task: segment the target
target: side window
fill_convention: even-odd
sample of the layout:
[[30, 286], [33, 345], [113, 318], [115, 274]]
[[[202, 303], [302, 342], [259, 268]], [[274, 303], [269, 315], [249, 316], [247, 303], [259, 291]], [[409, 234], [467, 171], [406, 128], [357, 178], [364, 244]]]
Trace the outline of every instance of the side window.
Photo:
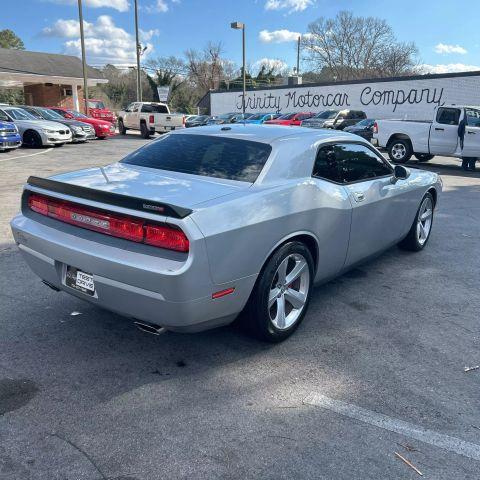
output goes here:
[[467, 122], [467, 126], [480, 127], [480, 110], [475, 109], [471, 108], [466, 108], [465, 110]]
[[313, 169], [312, 176], [315, 177], [342, 184], [343, 180], [341, 173], [339, 164], [336, 158], [336, 145], [328, 145], [322, 147], [318, 150]]
[[125, 112], [130, 112], [132, 111], [133, 103], [130, 104], [129, 103], [125, 109]]
[[8, 122], [9, 120], [9, 119], [5, 112], [1, 110], [0, 111], [0, 121], [4, 121]]
[[453, 125], [459, 125], [460, 111], [461, 110], [453, 108], [439, 108], [437, 112], [436, 120], [438, 124]]
[[132, 104], [132, 110], [130, 111], [134, 112], [138, 112], [139, 110], [139, 106], [141, 106], [137, 103], [133, 103], [135, 104]]
[[348, 143], [343, 144], [336, 144], [335, 151], [336, 160], [339, 166], [344, 183], [350, 183], [390, 175], [392, 174], [392, 170], [384, 160], [366, 146], [360, 144]]

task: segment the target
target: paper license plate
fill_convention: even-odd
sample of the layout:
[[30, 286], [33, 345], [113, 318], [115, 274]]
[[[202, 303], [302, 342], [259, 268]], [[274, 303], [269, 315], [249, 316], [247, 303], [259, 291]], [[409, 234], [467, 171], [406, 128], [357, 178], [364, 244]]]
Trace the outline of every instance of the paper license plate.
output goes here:
[[71, 266], [67, 266], [65, 280], [65, 284], [70, 287], [92, 296], [95, 294], [95, 286], [94, 284], [93, 275]]

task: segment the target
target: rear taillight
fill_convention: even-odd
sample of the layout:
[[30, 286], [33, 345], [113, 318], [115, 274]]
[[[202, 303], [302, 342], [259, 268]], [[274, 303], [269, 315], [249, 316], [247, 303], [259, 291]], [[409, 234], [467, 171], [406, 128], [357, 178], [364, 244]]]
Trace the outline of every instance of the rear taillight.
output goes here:
[[155, 119], [154, 121], [154, 115], [150, 115], [149, 118], [149, 123], [154, 123]]
[[28, 201], [30, 209], [40, 214], [80, 227], [123, 239], [176, 251], [189, 252], [189, 241], [184, 232], [179, 229], [164, 225], [151, 224], [143, 220], [96, 210], [69, 202], [59, 200], [36, 194], [30, 194]]
[[378, 133], [378, 126], [377, 122], [374, 122], [373, 127], [373, 133], [376, 134]]
[[186, 123], [186, 118], [187, 117], [183, 116], [183, 119], [182, 122], [184, 126]]

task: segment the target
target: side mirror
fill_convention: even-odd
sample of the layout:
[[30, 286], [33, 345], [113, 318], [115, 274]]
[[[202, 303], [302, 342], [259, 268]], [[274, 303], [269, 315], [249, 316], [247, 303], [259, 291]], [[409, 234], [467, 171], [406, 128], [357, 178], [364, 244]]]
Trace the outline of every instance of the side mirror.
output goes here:
[[408, 169], [401, 165], [395, 165], [392, 179], [392, 183], [396, 183], [398, 180], [402, 180], [407, 179], [410, 175], [410, 173]]

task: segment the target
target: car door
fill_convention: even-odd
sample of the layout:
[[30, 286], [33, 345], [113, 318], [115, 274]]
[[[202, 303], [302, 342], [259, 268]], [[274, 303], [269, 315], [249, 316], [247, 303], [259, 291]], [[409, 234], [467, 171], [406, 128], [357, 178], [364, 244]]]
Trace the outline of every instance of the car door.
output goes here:
[[477, 158], [480, 157], [480, 109], [473, 108], [468, 106], [465, 110], [466, 124], [465, 131], [464, 144], [462, 152], [462, 157], [473, 157]]
[[344, 185], [349, 197], [352, 209], [352, 217], [348, 252], [345, 265], [350, 266], [398, 242], [406, 232], [407, 211], [409, 206], [407, 193], [410, 189], [403, 179], [392, 183], [393, 173], [393, 167], [378, 153], [372, 148], [362, 143], [350, 142], [335, 143], [335, 161]]
[[138, 116], [139, 104], [135, 102], [129, 105], [125, 111], [124, 123], [125, 127], [130, 128], [138, 128], [139, 124], [138, 120]]
[[437, 109], [436, 116], [430, 130], [429, 149], [431, 154], [442, 155], [453, 155], [457, 149], [458, 141], [459, 143], [458, 129], [461, 112], [461, 108], [441, 107]]

